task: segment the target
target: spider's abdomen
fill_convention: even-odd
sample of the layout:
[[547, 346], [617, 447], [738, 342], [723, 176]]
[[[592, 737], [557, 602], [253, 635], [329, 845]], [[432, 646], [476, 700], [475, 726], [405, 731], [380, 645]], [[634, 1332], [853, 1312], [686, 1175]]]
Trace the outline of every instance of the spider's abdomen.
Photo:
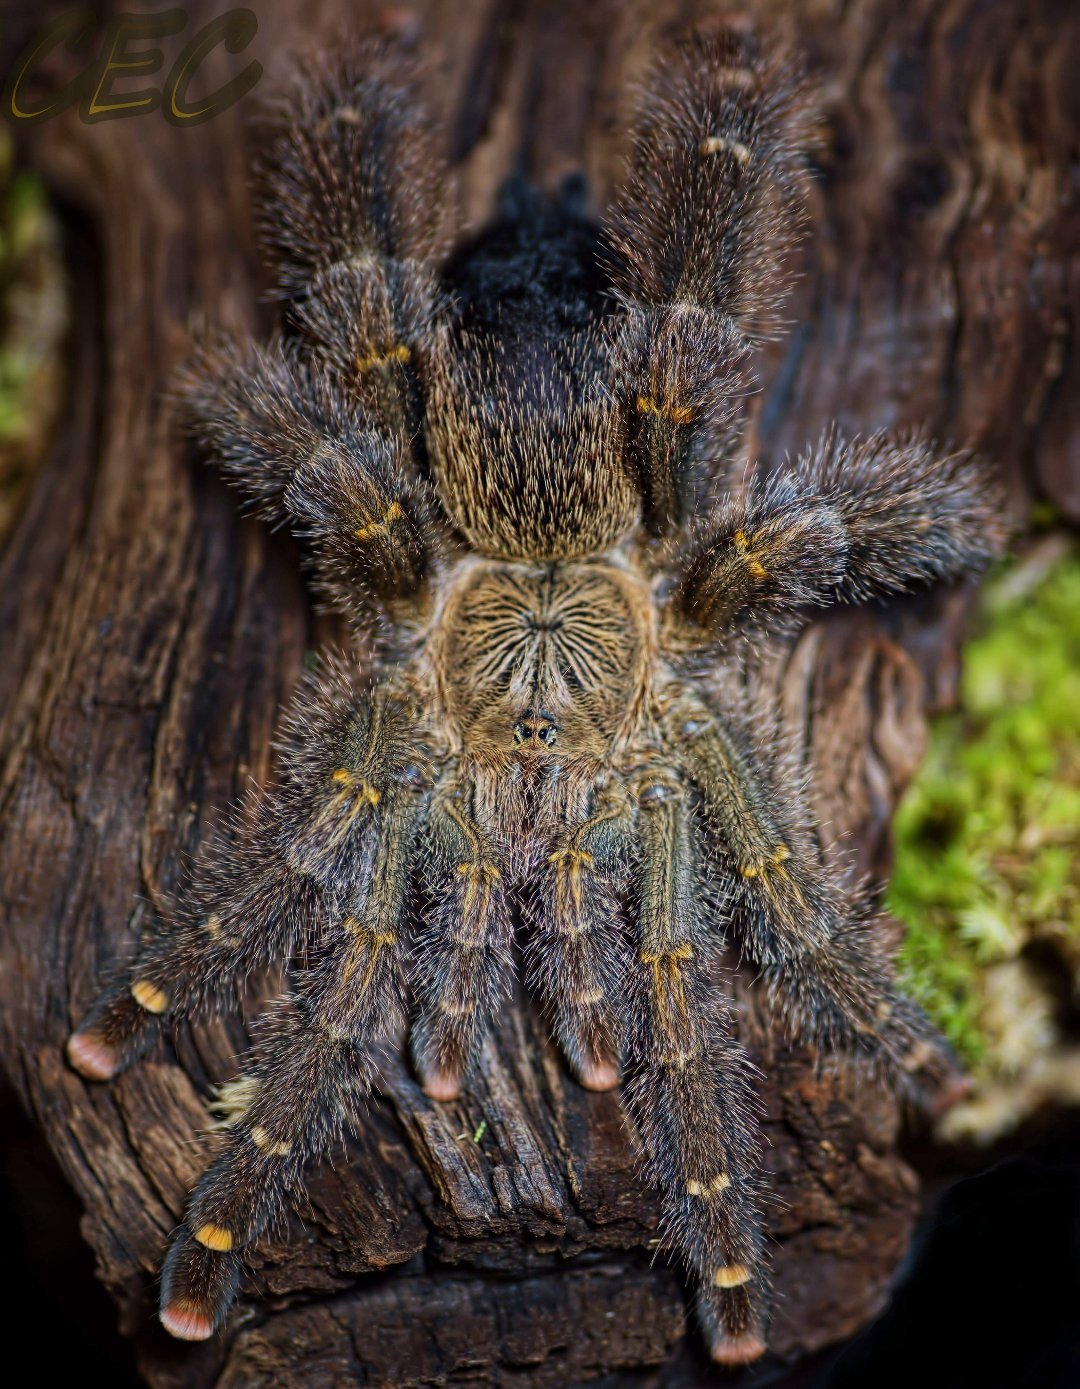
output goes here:
[[532, 766], [541, 761], [601, 762], [634, 728], [645, 694], [653, 644], [651, 604], [645, 583], [629, 571], [604, 563], [530, 565], [480, 562], [466, 567], [444, 611], [439, 634], [443, 697], [468, 753]]
[[602, 390], [610, 347], [599, 326], [609, 300], [607, 281], [599, 265], [602, 243], [599, 230], [584, 218], [573, 187], [555, 201], [514, 183], [504, 193], [502, 218], [447, 266], [444, 282], [456, 308], [429, 366], [425, 438], [443, 507], [476, 550], [493, 557], [525, 561], [580, 558], [610, 550], [636, 522], [640, 507], [636, 478], [622, 462], [625, 423], [613, 393]]

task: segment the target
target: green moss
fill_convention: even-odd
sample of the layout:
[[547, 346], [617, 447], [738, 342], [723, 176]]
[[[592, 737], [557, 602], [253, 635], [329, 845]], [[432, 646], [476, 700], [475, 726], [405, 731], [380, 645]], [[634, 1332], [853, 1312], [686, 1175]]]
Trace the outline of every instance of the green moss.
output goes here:
[[1080, 840], [1080, 554], [1061, 532], [1040, 542], [1027, 560], [1005, 566], [985, 593], [981, 632], [965, 649], [959, 711], [935, 722], [928, 757], [899, 808], [896, 820], [896, 864], [888, 900], [890, 909], [908, 925], [901, 959], [908, 986], [972, 1067], [993, 1066], [980, 1025], [982, 969], [1018, 955], [1039, 936], [1080, 943], [1080, 890], [1076, 870]]
[[5, 533], [15, 514], [28, 477], [44, 453], [60, 406], [63, 386], [62, 343], [68, 317], [66, 285], [61, 262], [58, 228], [50, 209], [43, 182], [31, 173], [15, 172], [11, 133], [0, 127], [0, 537]]
[[47, 203], [42, 185], [35, 176], [24, 173], [11, 176], [9, 150], [0, 154], [0, 442], [18, 439], [26, 433], [35, 407], [33, 386], [41, 368], [42, 345], [35, 333], [22, 323], [33, 306], [18, 303], [16, 297], [44, 235], [48, 217]]

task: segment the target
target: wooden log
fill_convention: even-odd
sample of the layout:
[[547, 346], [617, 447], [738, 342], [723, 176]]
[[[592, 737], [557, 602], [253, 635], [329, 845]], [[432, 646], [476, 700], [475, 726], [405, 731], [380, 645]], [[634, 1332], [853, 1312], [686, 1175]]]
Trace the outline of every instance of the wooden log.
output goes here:
[[[274, 720], [327, 626], [314, 618], [291, 543], [247, 519], [179, 437], [166, 387], [195, 319], [265, 330], [247, 190], [252, 99], [189, 131], [153, 115], [84, 125], [73, 111], [20, 132], [25, 159], [44, 175], [64, 218], [74, 306], [68, 403], [55, 441], [0, 558], [0, 707], [1, 1059], [85, 1208], [83, 1230], [152, 1386], [482, 1383], [540, 1389], [656, 1366], [655, 1384], [699, 1383], [701, 1352], [683, 1347], [684, 1299], [679, 1271], [651, 1264], [657, 1205], [640, 1183], [617, 1098], [585, 1093], [571, 1081], [527, 1002], [508, 1008], [460, 1105], [432, 1106], [402, 1062], [388, 1066], [383, 1093], [346, 1151], [312, 1175], [309, 1206], [282, 1241], [262, 1246], [239, 1308], [220, 1337], [200, 1348], [171, 1344], [152, 1320], [155, 1270], [188, 1188], [208, 1158], [207, 1087], [232, 1075], [247, 1032], [238, 1018], [180, 1030], [174, 1046], [106, 1088], [88, 1086], [64, 1065], [61, 1044], [108, 968], [154, 926], [216, 813], [271, 769]], [[760, 0], [754, 18], [797, 43], [822, 91], [822, 138], [792, 335], [765, 359], [752, 447], [768, 461], [800, 447], [834, 417], [850, 430], [924, 422], [936, 434], [978, 444], [1005, 472], [1019, 501], [1041, 494], [1080, 519], [1078, 433], [1076, 109], [1072, 76], [1080, 51], [1080, 20], [1065, 0], [889, 4], [887, 0]], [[717, 18], [716, 7], [664, 0], [466, 0], [432, 3], [369, 9], [364, 21], [394, 29], [427, 60], [426, 87], [459, 179], [463, 215], [482, 221], [500, 177], [516, 166], [544, 185], [582, 166], [599, 201], [616, 172], [627, 83], [642, 70], [658, 33]], [[897, 1154], [897, 1104], [842, 1063], [822, 1067], [770, 1035], [751, 985], [740, 983], [744, 1037], [763, 1070], [778, 1305], [772, 1349], [789, 1356], [847, 1336], [882, 1306], [917, 1210], [917, 1180]], [[824, 824], [866, 872], [887, 870], [889, 815], [923, 748], [926, 712], [949, 701], [965, 597], [961, 591], [828, 618], [755, 676], [774, 690], [787, 730], [815, 765], [814, 802]], [[257, 56], [269, 91], [299, 44], [333, 34], [355, 8], [334, 0], [299, 7], [263, 0], [257, 39], [231, 70]], [[75, 60], [58, 49], [42, 73], [59, 90]], [[30, 15], [3, 35], [12, 55], [37, 21]], [[207, 81], [229, 76], [221, 49], [208, 62]], [[217, 8], [195, 0], [189, 34]]]

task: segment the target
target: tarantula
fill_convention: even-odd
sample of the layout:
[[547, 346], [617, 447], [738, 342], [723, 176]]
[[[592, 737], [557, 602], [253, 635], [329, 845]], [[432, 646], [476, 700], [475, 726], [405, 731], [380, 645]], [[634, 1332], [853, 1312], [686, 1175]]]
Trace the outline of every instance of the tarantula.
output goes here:
[[645, 84], [627, 176], [600, 225], [589, 220], [580, 179], [550, 198], [512, 180], [494, 224], [464, 246], [446, 232], [444, 178], [400, 58], [378, 42], [304, 67], [277, 113], [264, 164], [263, 227], [286, 307], [283, 334], [263, 348], [218, 340], [203, 346], [186, 394], [196, 436], [263, 516], [289, 522], [309, 548], [316, 582], [378, 661], [372, 684], [353, 661], [328, 661], [292, 711], [277, 789], [258, 799], [242, 845], [212, 850], [170, 929], [153, 939], [68, 1040], [69, 1060], [86, 1078], [108, 1080], [144, 1052], [167, 1018], [213, 1005], [253, 969], [285, 964], [292, 986], [257, 1036], [243, 1111], [195, 1191], [163, 1266], [160, 1319], [174, 1336], [198, 1341], [219, 1327], [236, 1291], [243, 1253], [300, 1191], [304, 1164], [324, 1152], [374, 1080], [376, 1048], [414, 1017], [411, 1052], [431, 1099], [454, 1100], [510, 976], [518, 926], [527, 975], [581, 1084], [602, 1090], [620, 1083], [662, 1198], [665, 1237], [688, 1267], [712, 1356], [731, 1365], [762, 1354], [769, 1312], [754, 1079], [712, 964], [730, 935], [797, 1036], [875, 1059], [895, 1085], [934, 1084], [949, 1073], [949, 1056], [918, 1008], [897, 990], [891, 957], [865, 897], [825, 863], [781, 771], [756, 746], [744, 710], [724, 705], [708, 675], [731, 645], [796, 627], [815, 606], [884, 595], [979, 568], [1002, 544], [999, 498], [970, 455], [940, 456], [919, 437], [846, 442], [834, 432], [784, 470], [729, 487], [753, 346], [776, 331], [801, 212], [806, 101], [783, 57], [724, 32], [672, 45]]

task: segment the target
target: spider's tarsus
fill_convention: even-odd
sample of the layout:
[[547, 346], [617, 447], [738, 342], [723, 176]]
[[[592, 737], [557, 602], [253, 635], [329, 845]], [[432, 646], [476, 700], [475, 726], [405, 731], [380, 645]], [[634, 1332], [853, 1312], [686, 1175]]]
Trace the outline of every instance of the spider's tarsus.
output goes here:
[[424, 1073], [422, 1080], [422, 1089], [427, 1096], [436, 1101], [445, 1103], [455, 1101], [461, 1096], [462, 1080], [461, 1072], [450, 1072], [433, 1069]]
[[923, 1122], [933, 1123], [970, 1095], [973, 1085], [970, 1077], [964, 1073], [951, 1049], [939, 1039], [930, 1037], [920, 1041], [919, 1046], [927, 1045], [931, 1050], [922, 1065], [908, 1066], [895, 1080], [897, 1091]]
[[926, 1107], [929, 1117], [936, 1120], [970, 1096], [973, 1089], [973, 1082], [969, 1076], [955, 1071], [938, 1089]]
[[120, 1070], [120, 1058], [117, 1052], [92, 1032], [77, 1030], [69, 1036], [66, 1047], [67, 1058], [72, 1067], [86, 1079], [97, 1082], [104, 1082], [112, 1079]]
[[118, 981], [100, 997], [78, 1028], [69, 1036], [66, 1046], [67, 1059], [73, 1068], [87, 1079], [95, 1081], [109, 1081], [133, 1063], [149, 1049], [160, 1032], [164, 1009], [168, 1007], [168, 1000], [164, 998], [164, 1008], [156, 1012], [147, 1008], [146, 997], [156, 1004], [159, 990], [147, 994], [141, 985], [145, 982], [141, 968], [132, 976], [132, 982]]
[[709, 1346], [710, 1356], [715, 1363], [728, 1367], [735, 1367], [749, 1364], [760, 1359], [765, 1353], [767, 1348], [763, 1337], [755, 1332], [749, 1332], [736, 1336], [731, 1336], [721, 1330], [717, 1330], [710, 1339]]
[[176, 1339], [195, 1342], [209, 1339], [214, 1333], [214, 1323], [196, 1307], [182, 1299], [160, 1308], [159, 1319], [165, 1330]]
[[600, 1058], [581, 1060], [576, 1068], [580, 1083], [587, 1091], [604, 1092], [617, 1088], [621, 1080], [620, 1070], [614, 1061]]
[[240, 1255], [215, 1253], [198, 1244], [186, 1227], [181, 1227], [170, 1246], [163, 1268], [158, 1316], [163, 1328], [176, 1339], [195, 1342], [209, 1339], [221, 1324], [234, 1300], [239, 1285]]

